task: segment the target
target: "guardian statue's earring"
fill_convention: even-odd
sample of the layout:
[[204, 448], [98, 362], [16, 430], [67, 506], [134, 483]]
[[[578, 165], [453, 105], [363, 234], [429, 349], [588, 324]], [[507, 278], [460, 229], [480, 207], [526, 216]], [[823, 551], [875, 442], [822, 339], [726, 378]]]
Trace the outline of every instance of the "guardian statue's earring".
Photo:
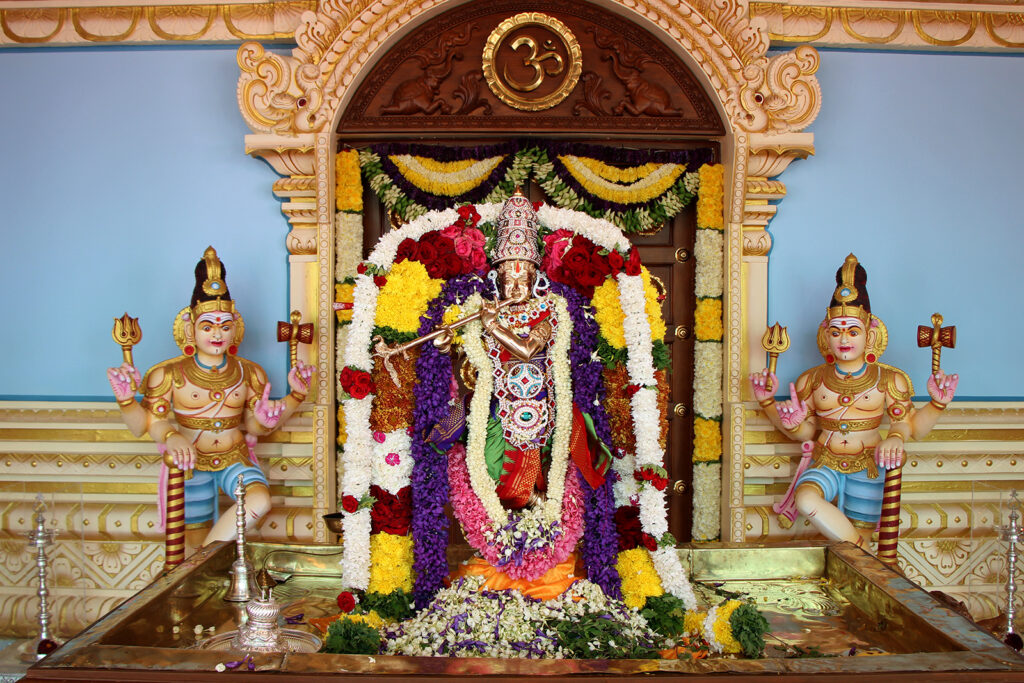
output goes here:
[[538, 298], [548, 291], [550, 287], [550, 282], [544, 273], [538, 271], [533, 288], [533, 297]]

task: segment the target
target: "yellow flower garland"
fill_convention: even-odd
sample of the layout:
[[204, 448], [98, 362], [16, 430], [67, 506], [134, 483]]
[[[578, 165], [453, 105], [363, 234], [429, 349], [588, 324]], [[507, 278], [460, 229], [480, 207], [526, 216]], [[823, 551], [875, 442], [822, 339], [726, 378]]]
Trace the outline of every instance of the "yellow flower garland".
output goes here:
[[622, 583], [623, 600], [628, 607], [641, 608], [645, 605], [648, 597], [659, 596], [664, 593], [662, 585], [650, 554], [645, 548], [640, 547], [620, 552], [616, 563], [616, 567]]
[[[619, 299], [619, 286], [615, 278], [608, 278], [602, 285], [596, 288], [592, 302], [595, 312], [595, 317], [602, 335], [613, 348], [620, 349], [625, 348], [624, 323], [624, 316]], [[659, 341], [664, 339], [666, 328], [662, 315], [658, 294], [650, 279], [650, 274], [644, 266], [641, 273], [643, 279], [645, 298], [645, 308], [651, 329], [652, 341]]]
[[501, 163], [505, 156], [497, 156], [485, 159], [450, 162], [441, 162], [423, 157], [407, 155], [392, 155], [387, 158], [395, 165], [404, 178], [421, 190], [427, 193], [449, 197], [454, 197], [462, 195], [477, 187], [487, 179], [495, 168]]
[[620, 185], [610, 182], [591, 170], [589, 166], [581, 163], [581, 157], [564, 155], [558, 157], [575, 180], [589, 193], [602, 199], [623, 204], [641, 204], [660, 197], [671, 188], [686, 169], [684, 164], [657, 164], [655, 170], [629, 185]]
[[712, 627], [714, 635], [723, 648], [723, 652], [727, 654], [739, 654], [742, 650], [742, 645], [733, 637], [730, 621], [732, 614], [742, 603], [738, 600], [730, 600], [724, 604], [719, 606], [716, 613], [716, 617]]
[[370, 577], [367, 591], [388, 594], [400, 589], [407, 593], [412, 593], [413, 540], [411, 535], [399, 536], [387, 533], [379, 533], [370, 536], [370, 554], [371, 560]]
[[[338, 283], [336, 286], [336, 291], [335, 302], [342, 303], [352, 304], [354, 300], [354, 284]], [[339, 323], [346, 323], [352, 320], [353, 311], [350, 307], [349, 309], [336, 311], [337, 319]]]
[[375, 325], [390, 327], [400, 332], [417, 332], [420, 316], [425, 312], [428, 305], [440, 292], [443, 284], [443, 280], [430, 278], [424, 266], [416, 261], [406, 260], [394, 265], [387, 275], [387, 282], [381, 289], [378, 297], [375, 321]]
[[694, 611], [686, 610], [684, 617], [684, 634], [690, 636], [701, 635], [703, 629], [703, 625], [707, 615], [707, 611]]
[[722, 455], [722, 441], [721, 426], [719, 422], [697, 416], [694, 420], [694, 428], [695, 436], [694, 441], [693, 460], [699, 462], [708, 462], [717, 461]]
[[573, 158], [596, 175], [608, 181], [619, 183], [631, 183], [646, 177], [661, 168], [662, 164], [648, 163], [640, 166], [625, 168], [614, 167], [596, 159], [584, 157], [575, 157]]
[[362, 195], [362, 187], [358, 154], [357, 150], [345, 150], [336, 154], [336, 206], [339, 211], [361, 212], [363, 208]]
[[356, 623], [363, 623], [374, 629], [379, 629], [387, 623], [374, 609], [365, 614], [357, 613], [344, 614], [339, 617], [337, 621], [348, 621]]
[[697, 227], [722, 230], [724, 226], [723, 212], [724, 200], [724, 168], [721, 164], [711, 165], [704, 164], [699, 170], [700, 186], [697, 204]]
[[698, 299], [695, 314], [695, 331], [698, 341], [720, 341], [723, 335], [722, 314], [722, 301], [718, 299], [705, 298]]

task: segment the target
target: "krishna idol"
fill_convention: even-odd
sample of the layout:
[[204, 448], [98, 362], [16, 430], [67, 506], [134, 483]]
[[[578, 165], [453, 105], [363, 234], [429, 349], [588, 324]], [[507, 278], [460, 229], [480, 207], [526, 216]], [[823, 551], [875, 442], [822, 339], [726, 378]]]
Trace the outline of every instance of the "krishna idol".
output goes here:
[[[234, 505], [217, 519], [218, 490], [233, 498], [237, 479], [241, 473], [246, 493], [247, 527], [253, 527], [271, 508], [269, 485], [252, 450], [258, 436], [269, 434], [286, 421], [305, 399], [315, 368], [298, 361], [287, 376], [291, 391], [283, 400], [271, 400], [268, 376], [259, 365], [235, 355], [244, 335], [244, 324], [226, 285], [226, 270], [212, 247], [208, 247], [195, 269], [195, 285], [190, 304], [176, 316], [172, 333], [183, 354], [153, 366], [142, 379], [130, 361], [106, 372], [126, 424], [137, 437], [148, 432], [166, 458], [160, 486], [166, 490], [168, 465], [173, 465], [172, 475], [184, 471], [184, 501], [185, 543], [190, 548], [232, 538], [237, 530]], [[135, 400], [135, 386], [144, 394], [141, 403]], [[162, 509], [161, 517], [167, 516], [170, 539], [170, 514]]]
[[[887, 346], [887, 329], [880, 319], [872, 314], [866, 286], [866, 271], [851, 253], [836, 274], [837, 285], [817, 336], [818, 347], [826, 362], [803, 373], [790, 388], [790, 399], [776, 404], [774, 396], [778, 383], [775, 374], [767, 369], [750, 376], [753, 393], [772, 424], [793, 440], [811, 442], [811, 465], [798, 476], [794, 488], [795, 506], [823, 534], [831, 540], [848, 541], [866, 548], [880, 520], [884, 492], [890, 490], [886, 480], [899, 473], [904, 457], [904, 442], [910, 438], [921, 439], [929, 433], [954, 395], [959, 376], [943, 373], [936, 362], [926, 384], [931, 401], [917, 409], [910, 400], [914, 392], [909, 377], [900, 370], [877, 361]], [[881, 432], [884, 417], [889, 421], [885, 436]]]

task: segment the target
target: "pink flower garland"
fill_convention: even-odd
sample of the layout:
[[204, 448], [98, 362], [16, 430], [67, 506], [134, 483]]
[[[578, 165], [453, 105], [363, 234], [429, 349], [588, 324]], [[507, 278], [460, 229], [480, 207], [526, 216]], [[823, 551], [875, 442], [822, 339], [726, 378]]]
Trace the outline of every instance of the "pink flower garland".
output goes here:
[[[507, 565], [500, 570], [513, 579], [533, 580], [539, 578], [549, 570], [569, 557], [583, 533], [584, 522], [583, 509], [584, 504], [576, 467], [570, 460], [566, 471], [566, 475], [561, 524], [563, 532], [553, 547], [528, 552], [521, 566]], [[448, 453], [448, 472], [450, 492], [454, 513], [461, 525], [469, 543], [480, 552], [489, 564], [496, 567], [499, 559], [499, 549], [493, 545], [489, 545], [483, 531], [490, 528], [491, 523], [480, 500], [471, 487], [464, 445], [456, 443]]]

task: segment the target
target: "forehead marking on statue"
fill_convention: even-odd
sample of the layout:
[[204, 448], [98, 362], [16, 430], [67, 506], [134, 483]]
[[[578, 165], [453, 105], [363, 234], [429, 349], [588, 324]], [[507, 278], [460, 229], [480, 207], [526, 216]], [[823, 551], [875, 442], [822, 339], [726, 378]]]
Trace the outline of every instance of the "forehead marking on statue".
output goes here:
[[836, 317], [829, 320], [829, 325], [833, 327], [837, 327], [841, 329], [849, 329], [854, 327], [863, 328], [863, 324], [861, 320], [855, 317]]
[[224, 312], [218, 312], [217, 311], [204, 313], [198, 317], [197, 324], [205, 321], [209, 321], [216, 325], [220, 325], [234, 320], [233, 314]]

